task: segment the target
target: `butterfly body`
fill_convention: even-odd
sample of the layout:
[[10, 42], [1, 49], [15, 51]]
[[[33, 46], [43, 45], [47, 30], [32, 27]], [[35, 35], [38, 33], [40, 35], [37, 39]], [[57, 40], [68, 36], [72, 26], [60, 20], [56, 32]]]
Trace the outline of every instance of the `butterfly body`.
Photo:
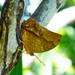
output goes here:
[[24, 46], [25, 49], [28, 55], [29, 53], [31, 56], [35, 54], [33, 53], [40, 53], [48, 51], [52, 49], [58, 45], [62, 37], [62, 36], [56, 33], [52, 32], [47, 29], [43, 27], [38, 23], [37, 24], [36, 20], [31, 17], [31, 13], [30, 16], [30, 17], [26, 22], [25, 19], [21, 26], [22, 34], [22, 40], [24, 43], [23, 42]]

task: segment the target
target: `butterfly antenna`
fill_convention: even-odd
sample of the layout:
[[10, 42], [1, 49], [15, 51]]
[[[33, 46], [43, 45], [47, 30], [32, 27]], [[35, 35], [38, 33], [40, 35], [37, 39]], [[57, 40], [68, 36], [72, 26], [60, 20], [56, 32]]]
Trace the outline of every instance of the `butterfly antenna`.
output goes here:
[[35, 55], [34, 55], [40, 62], [41, 63], [45, 66], [47, 66]]
[[29, 13], [30, 17], [31, 18], [32, 18], [31, 13]]

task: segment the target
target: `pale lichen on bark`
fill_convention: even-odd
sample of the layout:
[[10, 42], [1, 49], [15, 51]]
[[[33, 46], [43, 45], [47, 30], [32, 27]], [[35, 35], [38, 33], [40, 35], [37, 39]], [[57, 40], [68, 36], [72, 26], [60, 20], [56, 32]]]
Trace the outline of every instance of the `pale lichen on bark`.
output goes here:
[[18, 49], [20, 49], [20, 51], [22, 47], [22, 43], [20, 43], [20, 45], [18, 40], [20, 35], [20, 29], [21, 19], [23, 14], [24, 8], [24, 1], [22, 0], [6, 0], [2, 9], [1, 16], [1, 29], [0, 34], [1, 32], [0, 37], [0, 74], [4, 75], [8, 75], [9, 73], [16, 64], [18, 61], [20, 57], [21, 53]]

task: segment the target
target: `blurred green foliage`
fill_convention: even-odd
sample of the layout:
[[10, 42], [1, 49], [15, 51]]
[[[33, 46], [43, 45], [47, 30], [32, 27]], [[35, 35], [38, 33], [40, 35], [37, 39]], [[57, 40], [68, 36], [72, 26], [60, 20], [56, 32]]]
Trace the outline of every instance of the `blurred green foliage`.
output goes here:
[[75, 0], [65, 0], [65, 2], [59, 10], [60, 11], [66, 8], [68, 8], [72, 6], [75, 6]]
[[[50, 69], [52, 66], [51, 61], [51, 57], [50, 59], [51, 55], [51, 50], [50, 52], [40, 53], [39, 53], [38, 57], [45, 65], [45, 67], [36, 57], [35, 59], [31, 65], [27, 67], [23, 68], [23, 75], [47, 75], [45, 74], [50, 75], [51, 75], [52, 70]], [[43, 60], [41, 60], [41, 59], [42, 59]], [[47, 72], [48, 72], [48, 73], [47, 74]]]
[[[72, 60], [73, 67], [74, 66], [75, 68], [75, 21], [73, 21], [73, 22], [69, 24], [65, 27], [59, 30], [59, 32], [62, 36], [62, 39], [59, 45], [59, 48], [57, 52], [59, 52], [63, 54], [66, 54], [64, 55]], [[58, 11], [60, 11], [66, 8], [68, 8], [72, 6], [75, 6], [75, 0], [66, 0], [63, 7]]]
[[0, 5], [0, 12], [2, 8]]
[[67, 5], [65, 7], [75, 6], [75, 0], [66, 0], [65, 4]]
[[[63, 37], [62, 38], [61, 43], [60, 41], [58, 52], [66, 54], [64, 55], [66, 56], [72, 60], [73, 65], [75, 65], [75, 28], [72, 26], [66, 26], [66, 27], [61, 29], [60, 31]], [[74, 26], [75, 24], [75, 23], [73, 24]]]

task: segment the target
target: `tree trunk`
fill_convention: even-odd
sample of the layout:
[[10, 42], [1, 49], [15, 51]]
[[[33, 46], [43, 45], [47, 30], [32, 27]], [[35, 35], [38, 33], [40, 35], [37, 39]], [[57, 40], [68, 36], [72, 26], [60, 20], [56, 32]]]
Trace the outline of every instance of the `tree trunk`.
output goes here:
[[22, 52], [18, 51], [22, 49], [22, 43], [19, 43], [18, 39], [19, 39], [20, 36], [21, 38], [20, 34], [21, 36], [20, 32], [20, 28], [21, 20], [23, 14], [24, 8], [24, 1], [22, 0], [6, 0], [2, 9], [1, 16], [1, 24], [0, 39], [0, 75], [8, 75], [14, 66], [16, 66], [17, 62], [18, 63], [21, 53]]

